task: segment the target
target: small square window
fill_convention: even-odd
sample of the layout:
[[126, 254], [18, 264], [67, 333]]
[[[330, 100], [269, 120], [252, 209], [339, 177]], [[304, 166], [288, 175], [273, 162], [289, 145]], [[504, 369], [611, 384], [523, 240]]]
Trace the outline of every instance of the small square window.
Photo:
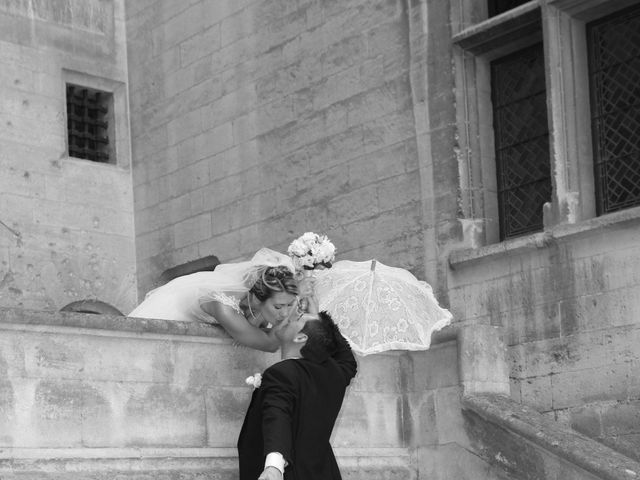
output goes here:
[[108, 92], [73, 84], [66, 84], [67, 121], [68, 143], [68, 153], [71, 157], [103, 163], [115, 163], [114, 144], [113, 94]]

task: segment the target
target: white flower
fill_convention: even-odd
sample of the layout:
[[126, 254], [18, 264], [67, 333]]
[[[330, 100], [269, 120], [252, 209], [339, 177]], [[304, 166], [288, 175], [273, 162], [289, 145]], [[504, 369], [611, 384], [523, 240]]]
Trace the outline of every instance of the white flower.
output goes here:
[[333, 244], [325, 238], [326, 241], [320, 244], [316, 248], [316, 254], [318, 258], [325, 262], [332, 262], [335, 257], [335, 248]]
[[246, 378], [245, 383], [250, 386], [252, 386], [255, 388], [259, 388], [261, 384], [262, 376], [260, 373], [255, 373], [255, 374]]
[[317, 242], [318, 240], [318, 235], [312, 232], [305, 232], [300, 238], [301, 241], [307, 244], [311, 244]]
[[313, 269], [320, 267], [330, 267], [335, 258], [335, 247], [325, 235], [321, 235], [311, 232], [305, 232], [303, 235], [291, 242], [287, 250], [294, 263], [296, 270]]
[[306, 244], [299, 239], [297, 239], [292, 242], [288, 248], [288, 254], [297, 256], [301, 257], [308, 253]]

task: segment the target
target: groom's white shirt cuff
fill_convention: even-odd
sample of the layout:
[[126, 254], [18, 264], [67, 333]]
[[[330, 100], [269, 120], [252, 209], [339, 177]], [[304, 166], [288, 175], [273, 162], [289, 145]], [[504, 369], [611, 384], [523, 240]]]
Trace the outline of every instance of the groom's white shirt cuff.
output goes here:
[[277, 468], [284, 475], [285, 461], [283, 455], [278, 452], [271, 452], [266, 456], [265, 465], [265, 469], [270, 466]]

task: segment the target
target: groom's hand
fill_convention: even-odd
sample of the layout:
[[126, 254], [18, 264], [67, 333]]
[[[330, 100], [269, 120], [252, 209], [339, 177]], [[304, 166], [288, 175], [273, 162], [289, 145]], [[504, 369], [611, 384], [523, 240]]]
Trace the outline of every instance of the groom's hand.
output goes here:
[[269, 466], [267, 467], [266, 467], [262, 473], [258, 478], [258, 480], [282, 480], [283, 476], [281, 472], [275, 467]]

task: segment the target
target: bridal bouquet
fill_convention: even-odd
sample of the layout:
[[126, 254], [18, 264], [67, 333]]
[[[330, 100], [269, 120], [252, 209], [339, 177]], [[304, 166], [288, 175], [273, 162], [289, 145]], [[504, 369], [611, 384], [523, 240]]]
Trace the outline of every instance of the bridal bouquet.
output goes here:
[[297, 271], [308, 270], [313, 270], [319, 268], [330, 268], [335, 258], [335, 247], [331, 241], [324, 235], [320, 235], [312, 232], [306, 232], [290, 244], [287, 251], [292, 260]]

